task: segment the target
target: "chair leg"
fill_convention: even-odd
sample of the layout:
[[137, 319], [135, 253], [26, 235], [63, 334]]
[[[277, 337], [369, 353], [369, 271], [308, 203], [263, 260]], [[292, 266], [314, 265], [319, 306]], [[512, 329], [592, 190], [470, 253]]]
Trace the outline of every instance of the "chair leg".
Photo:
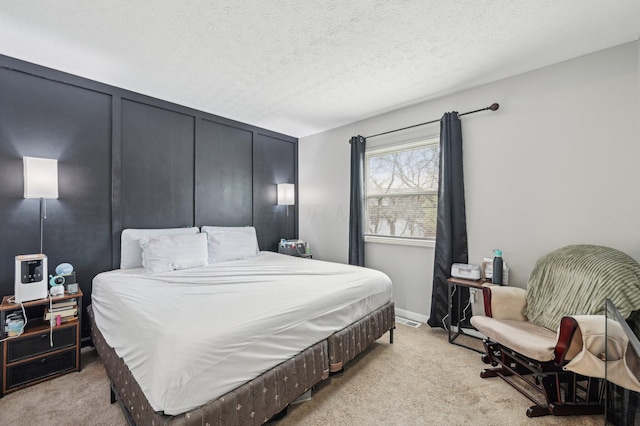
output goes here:
[[587, 382], [587, 390], [586, 388], [587, 401], [591, 403], [596, 402], [602, 402], [602, 396], [604, 391], [605, 383], [602, 379], [590, 377]]
[[577, 378], [575, 374], [571, 374], [571, 375], [567, 377], [566, 384], [564, 399], [565, 403], [576, 403], [578, 395], [577, 394]]
[[483, 345], [485, 352], [482, 356], [482, 361], [486, 364], [490, 364], [494, 367], [500, 365], [500, 359], [502, 358], [502, 354], [499, 348], [496, 348], [494, 343], [489, 341], [488, 339], [483, 339]]
[[557, 404], [549, 404], [549, 410], [552, 415], [559, 416], [582, 415], [591, 415], [600, 414], [604, 413], [604, 404]]
[[[603, 380], [596, 378], [580, 376], [570, 372], [558, 372], [539, 377], [550, 410], [552, 415], [581, 415], [598, 414], [604, 412], [604, 405], [602, 401], [602, 394]], [[583, 392], [579, 392], [578, 380], [586, 382], [586, 387], [580, 387]], [[561, 387], [564, 392], [564, 398], [561, 392]]]
[[501, 367], [493, 367], [495, 368], [490, 368], [484, 369], [481, 371], [480, 376], [482, 378], [488, 378], [497, 377], [502, 376], [500, 375], [507, 376], [512, 375], [511, 373], [505, 370]]
[[[498, 367], [483, 369], [480, 374], [481, 378], [499, 377], [529, 399], [535, 404], [527, 409], [526, 416], [531, 417], [537, 417], [549, 415], [563, 416], [570, 415], [585, 415], [602, 413], [604, 409], [602, 401], [603, 380], [581, 376], [567, 371], [562, 371], [559, 366], [537, 364], [496, 343], [485, 340], [484, 344], [486, 353], [482, 356], [484, 362]], [[530, 392], [535, 389], [544, 400], [537, 398]], [[517, 376], [519, 380], [512, 380], [507, 376]], [[527, 389], [523, 384], [528, 384], [531, 390]]]
[[530, 418], [537, 417], [546, 416], [551, 414], [551, 412], [548, 406], [546, 405], [535, 405], [530, 407], [529, 407], [526, 412], [526, 416]]
[[505, 354], [497, 348], [496, 348], [494, 343], [493, 343], [484, 338], [483, 345], [485, 349], [485, 354], [482, 355], [482, 359], [483, 363], [492, 365], [494, 368], [483, 369], [480, 374], [480, 378], [487, 378], [503, 376], [510, 376], [514, 374], [503, 366], [510, 362], [506, 358]]
[[535, 375], [536, 382], [540, 384], [542, 388], [547, 404], [561, 401], [560, 389], [559, 382], [559, 373], [551, 373], [553, 374]]

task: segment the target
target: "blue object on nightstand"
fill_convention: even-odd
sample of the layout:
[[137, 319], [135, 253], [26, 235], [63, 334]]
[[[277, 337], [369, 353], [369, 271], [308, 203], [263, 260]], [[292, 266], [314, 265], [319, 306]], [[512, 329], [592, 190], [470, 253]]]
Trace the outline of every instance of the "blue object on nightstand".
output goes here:
[[55, 269], [56, 274], [59, 275], [67, 275], [72, 273], [74, 269], [72, 265], [69, 263], [60, 263]]

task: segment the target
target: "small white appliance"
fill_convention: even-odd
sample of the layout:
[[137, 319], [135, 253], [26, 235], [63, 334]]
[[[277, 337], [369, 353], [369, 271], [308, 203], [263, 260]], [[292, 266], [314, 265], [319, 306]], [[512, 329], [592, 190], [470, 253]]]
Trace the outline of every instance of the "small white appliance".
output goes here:
[[15, 257], [15, 300], [17, 303], [41, 299], [48, 297], [48, 293], [47, 256], [43, 254], [32, 254], [30, 255], [20, 255]]
[[461, 278], [472, 280], [480, 280], [480, 267], [476, 265], [458, 263], [454, 263], [451, 269], [451, 273], [452, 277]]

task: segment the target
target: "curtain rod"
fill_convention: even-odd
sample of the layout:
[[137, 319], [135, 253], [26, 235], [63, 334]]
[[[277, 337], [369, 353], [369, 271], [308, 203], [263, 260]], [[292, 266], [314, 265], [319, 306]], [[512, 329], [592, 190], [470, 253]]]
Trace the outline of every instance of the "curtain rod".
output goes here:
[[[389, 131], [365, 137], [367, 139], [368, 139], [404, 130], [437, 122], [441, 121], [441, 119], [438, 119], [410, 126]], [[459, 117], [470, 114], [487, 110], [496, 111], [499, 107], [499, 103], [494, 103], [488, 107], [476, 110], [458, 114]]]

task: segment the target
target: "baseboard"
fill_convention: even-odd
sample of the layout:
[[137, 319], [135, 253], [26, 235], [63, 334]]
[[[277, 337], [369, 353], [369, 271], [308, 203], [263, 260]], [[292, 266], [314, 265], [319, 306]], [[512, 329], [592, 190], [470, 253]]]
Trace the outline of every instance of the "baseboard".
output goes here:
[[398, 316], [415, 321], [423, 323], [427, 323], [429, 317], [425, 315], [413, 312], [395, 307], [395, 314]]

